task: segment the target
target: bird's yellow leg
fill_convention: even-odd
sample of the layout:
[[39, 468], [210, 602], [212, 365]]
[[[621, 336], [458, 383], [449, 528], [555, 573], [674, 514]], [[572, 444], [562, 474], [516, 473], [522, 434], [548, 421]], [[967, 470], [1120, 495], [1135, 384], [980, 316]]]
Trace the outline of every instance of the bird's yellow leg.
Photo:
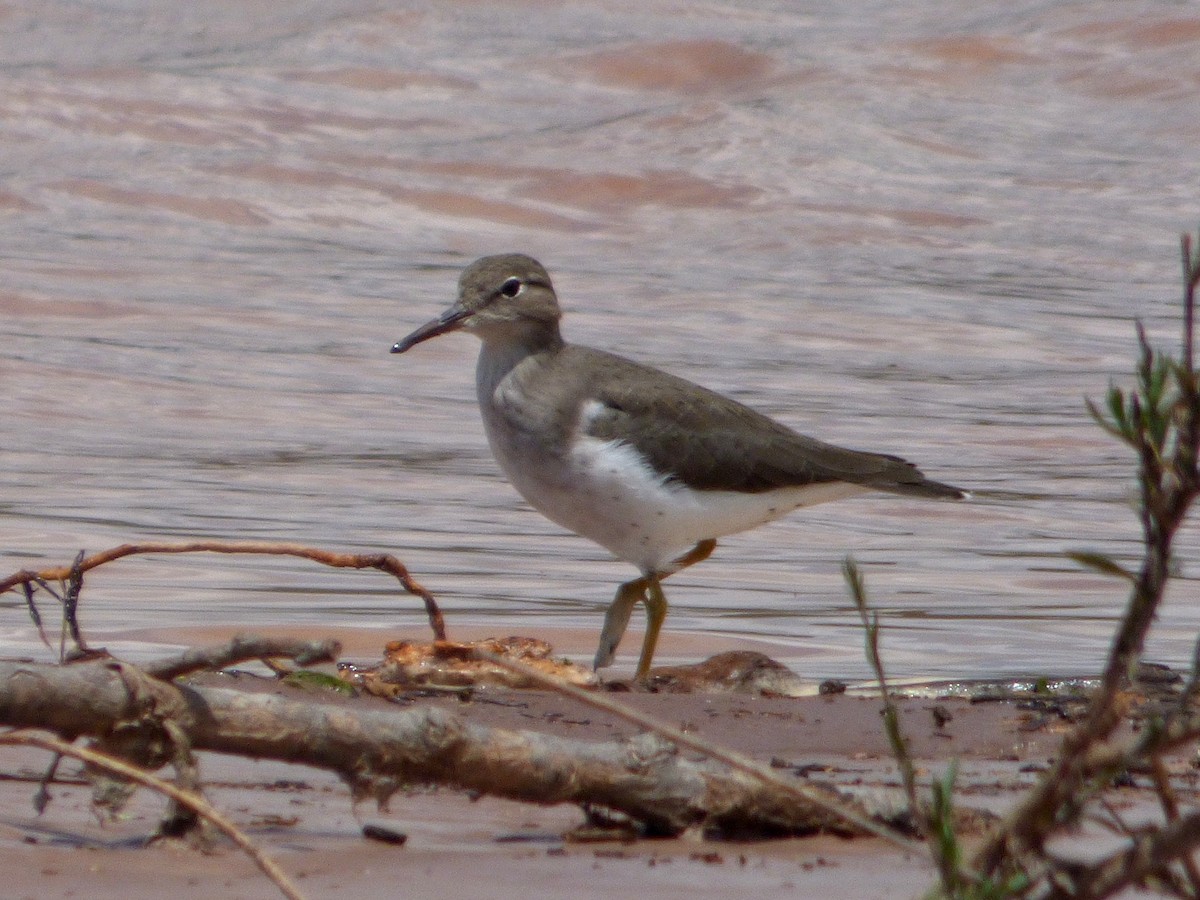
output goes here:
[[699, 542], [688, 552], [673, 562], [670, 574], [673, 574], [683, 569], [707, 559], [718, 545], [715, 539], [706, 539]]
[[670, 571], [661, 575], [656, 573], [646, 577], [646, 584], [644, 590], [644, 600], [647, 612], [647, 625], [640, 657], [635, 676], [638, 681], [644, 681], [648, 676], [660, 633], [668, 611], [668, 604], [660, 582], [670, 575], [690, 566], [703, 561], [711, 555], [717, 544], [716, 539], [706, 539], [699, 542], [688, 552], [674, 561]]
[[644, 600], [647, 613], [647, 624], [640, 657], [635, 675], [636, 681], [645, 681], [648, 676], [661, 629], [667, 613], [668, 605], [661, 586], [661, 579], [656, 575], [647, 576]]
[[634, 606], [640, 601], [646, 603], [648, 623], [636, 676], [641, 681], [648, 672], [654, 653], [661, 628], [666, 616], [668, 605], [661, 587], [661, 580], [676, 572], [707, 559], [715, 549], [717, 542], [713, 539], [706, 539], [697, 543], [691, 550], [672, 562], [670, 570], [662, 574], [652, 574], [621, 584], [607, 612], [598, 647], [594, 660], [594, 668], [599, 669], [610, 664], [629, 623]]
[[634, 606], [644, 598], [647, 582], [646, 576], [621, 584], [607, 611], [594, 661], [594, 668], [599, 669], [610, 664], [628, 625]]

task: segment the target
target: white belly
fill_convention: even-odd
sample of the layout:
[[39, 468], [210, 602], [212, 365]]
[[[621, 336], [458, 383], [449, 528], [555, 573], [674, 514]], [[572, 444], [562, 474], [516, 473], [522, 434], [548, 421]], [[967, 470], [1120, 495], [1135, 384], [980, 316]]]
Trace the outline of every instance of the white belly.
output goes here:
[[536, 508], [553, 521], [597, 543], [645, 572], [671, 572], [671, 563], [700, 541], [747, 530], [778, 518], [798, 508], [863, 493], [865, 488], [844, 483], [831, 483], [751, 494], [728, 491], [695, 491], [657, 475], [630, 445], [582, 436], [565, 458], [532, 458], [541, 454], [488, 428], [493, 453], [512, 484]]

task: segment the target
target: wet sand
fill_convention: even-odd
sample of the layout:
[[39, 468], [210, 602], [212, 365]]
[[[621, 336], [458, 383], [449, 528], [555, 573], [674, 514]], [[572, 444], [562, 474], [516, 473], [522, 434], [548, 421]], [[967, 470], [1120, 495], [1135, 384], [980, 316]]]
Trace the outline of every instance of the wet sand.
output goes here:
[[[354, 803], [338, 779], [314, 769], [204, 754], [201, 767], [209, 798], [272, 855], [308, 896], [436, 898], [450, 896], [605, 898], [618, 894], [659, 898], [731, 896], [853, 898], [917, 896], [934, 874], [925, 854], [906, 854], [877, 839], [811, 838], [744, 842], [685, 837], [589, 843], [568, 839], [585, 817], [575, 806], [544, 808], [431, 787], [395, 795], [386, 811], [369, 802]], [[207, 855], [177, 846], [140, 847], [155, 827], [164, 802], [142, 791], [118, 821], [99, 825], [89, 808], [89, 790], [70, 775], [78, 768], [66, 763], [46, 814], [37, 817], [30, 805], [46, 755], [6, 749], [0, 756], [0, 863], [9, 879], [4, 897], [190, 898], [278, 896], [277, 891], [242, 854], [227, 846]], [[856, 792], [895, 791], [898, 777], [880, 725], [878, 698], [852, 695], [770, 698], [723, 694], [633, 693], [609, 694], [671, 724], [778, 766]], [[1017, 799], [1056, 751], [1065, 723], [1055, 714], [1014, 704], [941, 697], [934, 691], [899, 704], [922, 781], [939, 776], [953, 759], [959, 762], [959, 803], [1000, 813]], [[422, 697], [405, 703], [436, 703], [485, 726], [541, 731], [578, 739], [605, 741], [631, 736], [633, 727], [554, 693], [487, 689], [468, 700]], [[1198, 775], [1187, 759], [1170, 764], [1182, 803], [1196, 802]], [[1154, 795], [1143, 787], [1121, 789], [1116, 801], [1125, 816], [1153, 809]], [[213, 675], [204, 678], [276, 693], [293, 690], [247, 673], [235, 679]], [[362, 836], [369, 824], [407, 837], [400, 846]], [[350, 702], [386, 708], [386, 701], [363, 696]], [[931, 711], [936, 704], [952, 717], [940, 726]], [[359, 633], [356, 646], [368, 646], [373, 637]]]

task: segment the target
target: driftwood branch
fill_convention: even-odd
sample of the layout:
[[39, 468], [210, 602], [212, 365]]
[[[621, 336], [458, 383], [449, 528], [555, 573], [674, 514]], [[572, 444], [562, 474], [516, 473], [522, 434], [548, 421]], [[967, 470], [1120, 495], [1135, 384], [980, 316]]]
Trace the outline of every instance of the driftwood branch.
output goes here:
[[[170, 720], [192, 748], [309, 765], [339, 773], [357, 797], [373, 797], [382, 802], [406, 784], [435, 783], [489, 795], [542, 804], [569, 803], [607, 807], [643, 823], [649, 833], [674, 834], [695, 827], [754, 834], [863, 833], [823, 806], [753, 776], [683, 759], [673, 745], [649, 734], [621, 742], [585, 742], [536, 733], [477, 726], [439, 708], [372, 710], [345, 703], [309, 701], [202, 686], [181, 686], [151, 678], [136, 667], [112, 660], [91, 660], [65, 666], [0, 662], [0, 724], [48, 729], [68, 737], [88, 734], [104, 740], [119, 731], [127, 751], [130, 734], [146, 733], [151, 742], [163, 740], [162, 721]], [[859, 803], [829, 790], [829, 800], [867, 820], [871, 814]], [[158, 747], [143, 755], [167, 758]]]
[[147, 675], [166, 681], [199, 671], [219, 670], [245, 661], [284, 657], [292, 659], [300, 666], [308, 666], [323, 662], [336, 661], [341, 651], [341, 644], [335, 640], [312, 641], [266, 638], [250, 635], [238, 635], [224, 645], [208, 648], [190, 648], [179, 654], [140, 666]]
[[[407, 592], [423, 600], [431, 629], [436, 639], [444, 640], [446, 635], [444, 619], [433, 595], [411, 577], [406, 567], [392, 554], [356, 554], [335, 552], [293, 544], [267, 542], [215, 541], [151, 542], [125, 544], [88, 556], [80, 555], [72, 565], [39, 571], [21, 570], [0, 581], [0, 594], [22, 586], [35, 623], [40, 627], [40, 621], [32, 602], [32, 588], [56, 581], [69, 584], [66, 598], [77, 601], [83, 573], [102, 565], [132, 555], [210, 552], [228, 554], [282, 555], [303, 558], [335, 568], [375, 569], [395, 577]], [[74, 626], [73, 610], [67, 609], [74, 637], [79, 645], [84, 646]]]

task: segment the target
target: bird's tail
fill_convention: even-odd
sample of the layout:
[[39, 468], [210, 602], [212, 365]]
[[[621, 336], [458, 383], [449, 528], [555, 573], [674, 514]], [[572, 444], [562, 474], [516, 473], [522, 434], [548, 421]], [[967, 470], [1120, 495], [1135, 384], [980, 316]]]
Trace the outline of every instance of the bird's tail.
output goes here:
[[896, 482], [884, 485], [876, 485], [881, 490], [901, 495], [935, 499], [950, 499], [959, 500], [971, 497], [970, 492], [957, 487], [925, 478], [920, 472], [916, 471], [919, 480]]
[[873, 471], [863, 472], [857, 480], [861, 485], [877, 490], [901, 495], [932, 499], [963, 499], [970, 496], [969, 492], [955, 486], [929, 479], [913, 464], [899, 457], [886, 454], [870, 454]]

